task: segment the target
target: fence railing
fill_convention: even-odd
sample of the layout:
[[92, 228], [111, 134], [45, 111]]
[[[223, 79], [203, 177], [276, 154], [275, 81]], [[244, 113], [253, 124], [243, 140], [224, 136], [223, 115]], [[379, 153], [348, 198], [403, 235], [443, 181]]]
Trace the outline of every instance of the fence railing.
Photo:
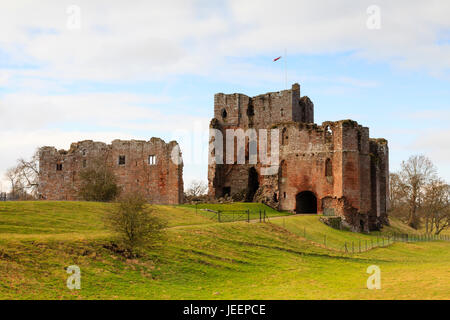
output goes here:
[[396, 242], [418, 242], [441, 241], [450, 241], [450, 235], [410, 234], [403, 233], [367, 234], [356, 233], [336, 234], [331, 233], [327, 234], [315, 229], [308, 229], [304, 226], [297, 226], [288, 224], [289, 219], [283, 219], [278, 219], [275, 223], [289, 230], [297, 235], [306, 239], [307, 240], [330, 249], [350, 254], [364, 252], [376, 248], [386, 247]]
[[[324, 246], [328, 248], [352, 254], [365, 252], [375, 248], [386, 247], [396, 242], [416, 242], [439, 241], [450, 241], [450, 235], [439, 235], [390, 233], [391, 234], [373, 236], [365, 235], [368, 239], [359, 239], [348, 241], [338, 240], [325, 234], [314, 232], [309, 233], [305, 226], [302, 230], [298, 230], [300, 235], [306, 239]], [[254, 211], [246, 210], [220, 210], [216, 211], [208, 209], [201, 209], [208, 213], [211, 219], [221, 223], [228, 222], [242, 221], [249, 222], [269, 222], [269, 217], [265, 210]], [[280, 221], [284, 227], [286, 227], [284, 218]]]
[[378, 236], [375, 238], [368, 240], [368, 239], [345, 242], [344, 245], [344, 251], [347, 253], [359, 253], [367, 251], [376, 248], [382, 247], [386, 247], [396, 242], [403, 242], [407, 243], [418, 242], [445, 241], [450, 241], [450, 236], [446, 235], [418, 234], [407, 234], [393, 233], [386, 236]]
[[212, 210], [205, 211], [210, 214], [212, 213], [212, 216], [209, 217], [221, 223], [226, 222], [244, 221], [249, 223], [252, 222], [268, 222], [269, 218], [265, 210], [252, 211], [248, 210], [220, 210], [216, 211]]

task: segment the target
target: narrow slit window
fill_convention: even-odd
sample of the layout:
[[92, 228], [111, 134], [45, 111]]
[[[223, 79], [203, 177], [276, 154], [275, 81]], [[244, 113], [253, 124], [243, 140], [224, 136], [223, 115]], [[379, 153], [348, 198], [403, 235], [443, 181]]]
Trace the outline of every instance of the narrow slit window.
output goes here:
[[151, 165], [156, 165], [156, 156], [154, 155], [150, 155], [148, 158], [148, 164]]
[[82, 164], [83, 168], [86, 168], [87, 166], [87, 160], [85, 159], [83, 159], [83, 163]]
[[330, 159], [328, 159], [330, 158], [326, 159], [325, 168], [325, 176], [327, 177], [331, 177], [332, 175], [332, 164]]
[[125, 165], [126, 161], [126, 157], [124, 155], [120, 155], [122, 156], [119, 156], [118, 163], [120, 165]]
[[288, 143], [288, 137], [287, 128], [283, 128], [282, 133], [282, 145], [287, 145]]
[[58, 163], [56, 166], [56, 170], [58, 171], [62, 171], [63, 167], [62, 163]]

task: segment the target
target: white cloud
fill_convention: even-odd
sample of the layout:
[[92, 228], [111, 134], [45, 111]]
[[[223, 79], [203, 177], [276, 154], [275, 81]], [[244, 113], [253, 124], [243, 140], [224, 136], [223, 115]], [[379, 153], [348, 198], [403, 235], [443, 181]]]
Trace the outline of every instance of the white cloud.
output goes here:
[[[366, 26], [367, 15], [366, 10], [372, 1], [357, 2], [349, 0], [338, 1], [258, 0], [215, 2], [207, 0], [136, 1], [130, 2], [100, 0], [96, 1], [80, 0], [75, 2], [81, 9], [81, 30], [69, 30], [66, 26], [68, 16], [65, 9], [74, 2], [50, 0], [34, 1], [3, 1], [0, 13], [0, 55], [4, 67], [0, 69], [0, 86], [16, 92], [2, 95], [0, 99], [0, 169], [13, 165], [16, 158], [30, 154], [38, 145], [49, 144], [67, 148], [70, 142], [86, 138], [106, 141], [143, 132], [169, 134], [175, 129], [190, 130], [194, 122], [207, 124], [210, 116], [200, 117], [183, 114], [178, 115], [167, 112], [180, 106], [181, 102], [162, 94], [157, 96], [141, 94], [115, 93], [67, 93], [71, 83], [84, 80], [115, 83], [140, 80], [153, 81], [184, 74], [205, 75], [216, 80], [251, 85], [284, 83], [279, 70], [261, 68], [249, 63], [236, 62], [229, 57], [244, 58], [278, 54], [287, 48], [290, 54], [327, 54], [351, 52], [355, 58], [387, 63], [395, 67], [423, 71], [434, 75], [450, 77], [450, 45], [447, 38], [441, 41], [450, 28], [450, 2], [434, 0], [423, 2], [381, 0], [376, 3], [381, 9], [381, 30], [369, 30]], [[331, 83], [328, 90], [346, 93], [352, 88], [372, 88], [379, 85], [373, 81], [346, 77], [313, 77], [290, 72], [289, 79]], [[442, 146], [448, 146], [448, 130], [437, 135], [432, 132], [418, 139], [413, 148], [428, 148], [437, 162], [445, 164], [450, 158]], [[80, 130], [83, 125], [95, 126], [96, 130], [88, 132]]]
[[81, 11], [81, 30], [70, 30], [66, 28], [68, 1], [38, 1], [13, 2], [2, 4], [0, 15], [0, 48], [7, 51], [17, 63], [37, 63], [43, 67], [34, 71], [34, 75], [60, 79], [119, 80], [143, 79], [156, 80], [169, 75], [184, 74], [205, 74], [240, 68], [238, 64], [223, 61], [225, 56], [251, 56], [279, 52], [287, 47], [291, 54], [302, 53], [316, 54], [321, 53], [354, 52], [355, 56], [370, 60], [386, 62], [397, 67], [417, 69], [436, 74], [446, 74], [450, 68], [450, 44], [438, 43], [439, 37], [449, 29], [450, 3], [445, 1], [412, 2], [408, 1], [377, 1], [381, 11], [381, 30], [369, 30], [366, 26], [368, 1], [364, 3], [347, 0], [314, 2], [308, 1], [231, 0], [220, 5], [201, 1], [134, 1], [133, 4], [107, 1], [77, 1]]
[[415, 141], [411, 146], [411, 149], [417, 150], [415, 153], [422, 152], [428, 156], [438, 168], [438, 173], [442, 176], [448, 180], [450, 176], [450, 129], [431, 129], [422, 131]]
[[[23, 157], [30, 157], [37, 148], [43, 146], [54, 146], [60, 149], [68, 149], [72, 142], [87, 140], [103, 141], [108, 143], [115, 139], [139, 139], [148, 140], [152, 137], [162, 137], [168, 142], [174, 138], [180, 143], [185, 161], [185, 171], [188, 178], [206, 174], [198, 168], [202, 165], [206, 167], [207, 159], [204, 155], [208, 140], [204, 138], [208, 131], [209, 117], [198, 117], [190, 115], [165, 112], [169, 109], [179, 109], [176, 99], [169, 98], [165, 96], [155, 96], [142, 94], [112, 93], [49, 95], [27, 94], [22, 92], [5, 95], [0, 102], [0, 156], [0, 180], [5, 184], [3, 177], [6, 169], [15, 165], [17, 159]], [[169, 108], [163, 105], [170, 104]]]

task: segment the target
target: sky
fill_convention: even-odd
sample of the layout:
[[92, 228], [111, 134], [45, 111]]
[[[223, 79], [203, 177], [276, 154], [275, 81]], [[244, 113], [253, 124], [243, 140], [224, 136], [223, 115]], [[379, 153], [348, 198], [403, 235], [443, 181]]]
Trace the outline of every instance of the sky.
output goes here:
[[[307, 95], [315, 104], [315, 123], [331, 120], [352, 119], [369, 128], [371, 137], [383, 137], [389, 141], [391, 171], [399, 170], [401, 161], [415, 154], [424, 154], [431, 159], [444, 179], [450, 181], [450, 1], [349, 1], [228, 0], [102, 1], [56, 0], [26, 1], [0, 1], [0, 190], [6, 191], [9, 185], [3, 177], [7, 168], [14, 166], [18, 158], [31, 156], [38, 147], [49, 145], [68, 150], [70, 143], [86, 139], [107, 142], [117, 139], [149, 139], [154, 136], [179, 141], [184, 159], [184, 181], [187, 186], [194, 180], [207, 180], [207, 128], [213, 113], [214, 94], [239, 92], [251, 96], [285, 89], [285, 62], [288, 85], [300, 82], [302, 95]], [[276, 63], [272, 60], [282, 55]]]

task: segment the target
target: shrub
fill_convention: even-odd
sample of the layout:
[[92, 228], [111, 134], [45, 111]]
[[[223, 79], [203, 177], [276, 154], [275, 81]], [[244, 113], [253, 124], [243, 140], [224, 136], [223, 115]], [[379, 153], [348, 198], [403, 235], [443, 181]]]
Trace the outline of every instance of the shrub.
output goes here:
[[163, 238], [163, 229], [167, 226], [164, 221], [154, 215], [154, 209], [148, 206], [144, 197], [139, 194], [133, 193], [129, 193], [120, 197], [114, 208], [106, 217], [106, 225], [112, 230], [118, 234], [120, 241], [131, 254], [135, 254], [136, 249], [145, 245], [153, 245]]
[[106, 202], [114, 200], [120, 193], [120, 189], [117, 184], [117, 179], [112, 171], [103, 160], [95, 160], [92, 165], [84, 169], [80, 173], [81, 186], [80, 189], [79, 194], [82, 199], [86, 201], [95, 201]]

